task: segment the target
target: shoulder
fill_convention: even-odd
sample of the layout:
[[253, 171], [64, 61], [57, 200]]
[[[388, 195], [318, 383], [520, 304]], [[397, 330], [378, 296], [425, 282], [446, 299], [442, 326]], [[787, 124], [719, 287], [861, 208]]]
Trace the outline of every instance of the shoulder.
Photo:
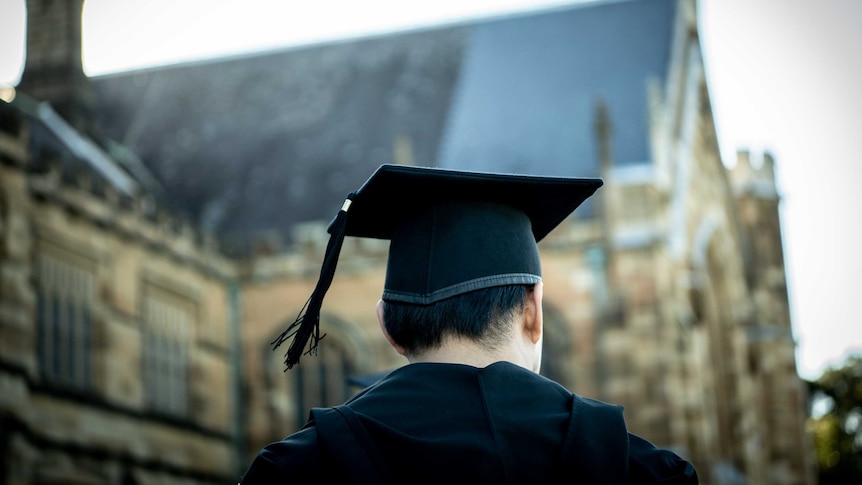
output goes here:
[[[694, 485], [698, 483], [698, 478], [693, 466], [670, 450], [658, 448], [648, 441], [638, 436], [628, 432], [623, 415], [623, 407], [575, 395], [572, 410], [572, 427], [569, 432], [571, 436], [577, 437], [570, 449], [575, 452], [581, 462], [590, 464], [590, 468], [602, 470], [594, 481], [598, 483], [621, 483], [625, 481], [631, 484]], [[620, 476], [606, 481], [611, 470], [627, 470], [627, 480]]]
[[669, 450], [658, 448], [648, 441], [634, 434], [629, 434], [629, 482], [641, 484], [695, 485], [699, 483], [697, 474], [693, 466], [688, 462]]
[[576, 434], [582, 436], [602, 436], [607, 439], [613, 437], [618, 446], [624, 446], [628, 434], [622, 406], [580, 396], [573, 393], [572, 410], [572, 421], [576, 427]]
[[320, 481], [324, 478], [321, 474], [321, 461], [316, 429], [312, 425], [282, 440], [269, 444], [261, 450], [244, 475], [241, 483], [246, 485], [275, 483], [289, 479], [299, 483], [312, 483]]
[[478, 373], [481, 383], [486, 386], [496, 387], [500, 389], [523, 393], [527, 390], [531, 393], [539, 393], [547, 397], [561, 397], [569, 400], [575, 395], [562, 385], [535, 372], [509, 362], [500, 361], [478, 370]]

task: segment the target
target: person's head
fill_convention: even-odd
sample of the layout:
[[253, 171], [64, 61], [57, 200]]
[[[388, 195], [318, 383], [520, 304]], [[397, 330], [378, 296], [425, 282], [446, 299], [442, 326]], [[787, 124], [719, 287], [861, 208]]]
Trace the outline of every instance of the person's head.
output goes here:
[[419, 354], [431, 349], [439, 348], [445, 337], [471, 340], [481, 347], [492, 351], [501, 347], [512, 337], [515, 318], [520, 316], [535, 285], [507, 285], [475, 290], [430, 304], [424, 305], [382, 300], [382, 321], [385, 331], [395, 344], [407, 354]]
[[458, 351], [477, 352], [489, 356], [497, 356], [538, 372], [540, 367], [542, 347], [542, 282], [532, 285], [508, 285], [479, 289], [455, 296], [427, 305], [379, 301], [377, 307], [378, 320], [385, 337], [397, 351], [412, 361], [453, 342], [468, 343], [449, 350], [446, 354], [464, 361], [475, 360], [478, 356], [458, 355]]
[[319, 310], [333, 275], [344, 235], [385, 239], [390, 241], [385, 283], [378, 311], [384, 333], [397, 350], [408, 356], [428, 351], [448, 342], [470, 341], [489, 351], [505, 344], [507, 356], [514, 351], [523, 354], [518, 360], [538, 369], [532, 362], [541, 349], [541, 268], [537, 243], [601, 186], [602, 180], [484, 173], [402, 166], [384, 165], [355, 193], [351, 194], [330, 228], [331, 236], [319, 282], [307, 304], [307, 311], [274, 342], [275, 346], [295, 334], [286, 358], [288, 368], [297, 362], [308, 339], [314, 337], [310, 351], [318, 339]]

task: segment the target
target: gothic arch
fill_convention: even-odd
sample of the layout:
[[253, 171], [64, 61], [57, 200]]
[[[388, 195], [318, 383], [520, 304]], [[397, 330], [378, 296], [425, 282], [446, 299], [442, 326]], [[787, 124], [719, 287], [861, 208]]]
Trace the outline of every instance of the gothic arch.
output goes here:
[[[339, 405], [357, 391], [349, 382], [349, 378], [366, 372], [372, 367], [373, 347], [354, 325], [333, 314], [325, 312], [321, 314], [321, 338], [317, 350], [317, 355], [304, 355], [297, 366], [288, 371], [284, 371], [284, 347], [272, 352], [269, 344], [278, 334], [273, 334], [262, 346], [265, 381], [264, 395], [266, 400], [266, 411], [270, 422], [275, 424], [272, 439], [280, 439], [286, 431], [298, 429], [305, 421], [312, 407]], [[278, 332], [287, 327], [278, 326]], [[286, 326], [292, 322], [282, 322]]]
[[350, 322], [336, 315], [324, 311], [321, 316], [321, 334], [327, 335], [322, 341], [330, 339], [335, 340], [353, 363], [357, 372], [366, 372], [373, 368], [375, 362], [374, 357], [374, 349], [371, 343], [356, 324]]
[[692, 305], [697, 322], [703, 326], [707, 341], [708, 360], [712, 363], [709, 384], [704, 390], [710, 401], [708, 405], [715, 410], [717, 433], [715, 454], [737, 469], [743, 469], [744, 458], [739, 451], [738, 446], [742, 412], [739, 391], [740, 370], [737, 364], [739, 351], [737, 338], [746, 304], [734, 290], [742, 277], [741, 268], [737, 268], [739, 248], [727, 220], [716, 212], [706, 214], [697, 230], [692, 242], [690, 266], [692, 273]]

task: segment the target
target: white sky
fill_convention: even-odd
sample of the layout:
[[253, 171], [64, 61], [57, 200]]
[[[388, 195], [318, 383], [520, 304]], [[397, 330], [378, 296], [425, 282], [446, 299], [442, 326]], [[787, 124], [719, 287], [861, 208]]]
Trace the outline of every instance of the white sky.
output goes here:
[[[861, 217], [862, 145], [862, 2], [855, 0], [700, 0], [701, 34], [724, 162], [732, 165], [736, 147], [765, 148], [775, 153], [782, 200], [781, 212], [800, 375], [815, 378], [829, 365], [839, 363], [849, 351], [862, 352], [862, 323], [857, 302], [862, 301], [862, 257], [856, 245], [862, 243]], [[84, 67], [92, 75], [194, 59], [443, 22], [468, 17], [577, 2], [557, 0], [443, 0], [406, 2], [402, 0], [319, 0], [311, 1], [285, 0], [86, 0], [84, 18]], [[18, 82], [24, 54], [24, 0], [0, 0], [0, 85]]]

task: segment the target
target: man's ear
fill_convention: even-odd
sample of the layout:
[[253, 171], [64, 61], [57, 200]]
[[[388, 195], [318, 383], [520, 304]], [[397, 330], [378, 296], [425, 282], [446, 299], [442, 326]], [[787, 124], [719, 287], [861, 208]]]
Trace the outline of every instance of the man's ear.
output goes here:
[[543, 325], [542, 299], [543, 297], [543, 284], [540, 280], [528, 293], [524, 308], [524, 329], [534, 345], [542, 339]]
[[386, 328], [384, 321], [383, 311], [384, 303], [382, 299], [377, 302], [376, 309], [377, 316], [379, 325], [382, 332], [384, 336], [390, 345], [400, 354], [406, 356], [406, 352], [405, 348], [397, 344], [391, 336]]

